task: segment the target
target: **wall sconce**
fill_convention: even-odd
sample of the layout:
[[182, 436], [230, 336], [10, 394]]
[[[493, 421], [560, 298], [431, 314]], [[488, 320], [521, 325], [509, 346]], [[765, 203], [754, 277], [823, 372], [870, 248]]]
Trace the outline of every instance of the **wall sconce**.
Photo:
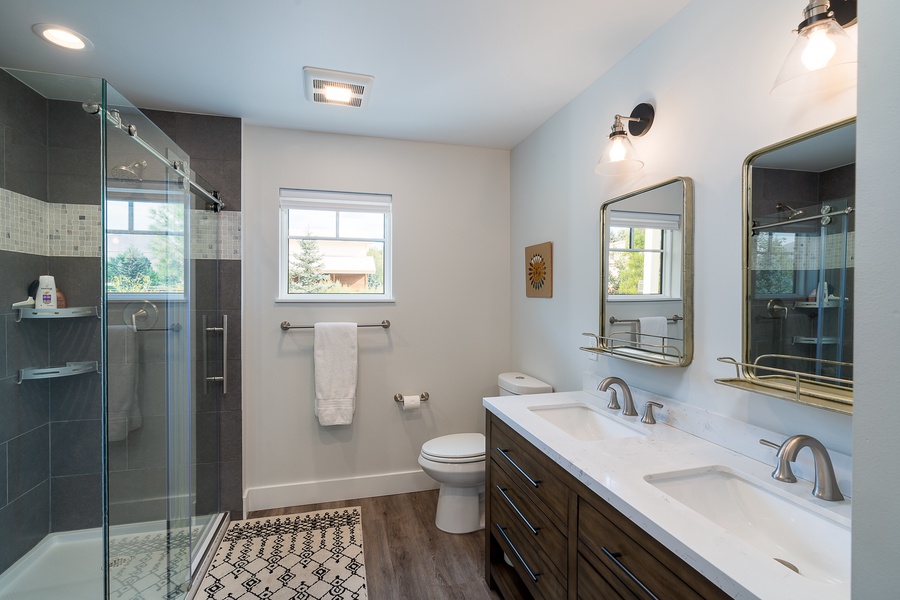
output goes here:
[[857, 51], [856, 42], [842, 29], [857, 22], [857, 0], [810, 0], [803, 12], [804, 19], [797, 27], [798, 36], [785, 61], [771, 91], [775, 96], [801, 95], [844, 86], [856, 82]]
[[641, 103], [635, 107], [630, 116], [615, 115], [608, 143], [600, 159], [595, 168], [595, 173], [602, 175], [619, 175], [636, 171], [642, 168], [644, 164], [637, 154], [625, 131], [624, 121], [628, 121], [628, 133], [636, 137], [643, 136], [650, 128], [653, 122], [655, 114], [654, 108], [649, 103]]

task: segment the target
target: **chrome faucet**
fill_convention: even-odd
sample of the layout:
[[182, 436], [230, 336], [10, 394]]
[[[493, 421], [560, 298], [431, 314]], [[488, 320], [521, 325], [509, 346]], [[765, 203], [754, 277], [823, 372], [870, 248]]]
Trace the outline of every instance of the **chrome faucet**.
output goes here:
[[[606, 377], [598, 386], [598, 391], [606, 392], [612, 384], [617, 384], [620, 388], [624, 398], [625, 406], [622, 414], [625, 416], [637, 416], [638, 414], [635, 407], [631, 391], [625, 381], [617, 377]], [[618, 408], [617, 398], [614, 390], [610, 390], [611, 400], [609, 408]]]
[[778, 464], [772, 474], [773, 478], [779, 481], [792, 483], [798, 481], [792, 471], [790, 463], [795, 461], [800, 450], [808, 446], [812, 452], [815, 462], [815, 484], [812, 492], [815, 497], [829, 501], [843, 501], [844, 497], [839, 488], [834, 471], [833, 465], [827, 450], [821, 442], [810, 436], [801, 434], [792, 436], [779, 445], [761, 438], [760, 443], [778, 450], [777, 454]]

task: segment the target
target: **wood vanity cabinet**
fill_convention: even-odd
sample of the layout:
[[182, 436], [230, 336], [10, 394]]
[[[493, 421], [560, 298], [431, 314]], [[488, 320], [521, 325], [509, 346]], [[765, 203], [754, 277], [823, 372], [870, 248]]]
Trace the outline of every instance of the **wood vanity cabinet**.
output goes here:
[[637, 599], [724, 599], [730, 597], [586, 487], [489, 411], [486, 432], [488, 461], [486, 475], [486, 579], [491, 589], [497, 589], [505, 600], [530, 599], [562, 600]]

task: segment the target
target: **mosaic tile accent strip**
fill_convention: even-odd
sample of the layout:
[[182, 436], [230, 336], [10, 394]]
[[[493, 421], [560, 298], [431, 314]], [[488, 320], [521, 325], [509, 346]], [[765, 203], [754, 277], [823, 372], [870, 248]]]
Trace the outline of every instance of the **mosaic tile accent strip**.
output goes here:
[[241, 226], [241, 211], [223, 211], [218, 215], [219, 233], [219, 259], [230, 260], [241, 260], [241, 239], [242, 233]]
[[[47, 203], [15, 192], [0, 188], [0, 250], [47, 256], [86, 257], [100, 257], [102, 242], [102, 215], [100, 206], [95, 205]], [[191, 210], [192, 259], [214, 259], [241, 260], [241, 213], [237, 211], [225, 211], [217, 214], [204, 210]], [[218, 253], [216, 247], [217, 226], [219, 239]]]
[[48, 203], [4, 189], [0, 188], [0, 250], [45, 256], [49, 256], [49, 241], [48, 237], [49, 219], [49, 212]]
[[[190, 218], [191, 234], [191, 259], [208, 259], [241, 260], [241, 213], [237, 211], [224, 211], [217, 214], [206, 210], [191, 210]], [[218, 233], [218, 252], [216, 252], [216, 237]]]
[[101, 257], [102, 218], [100, 205], [62, 204], [49, 204], [49, 256], [85, 257]]
[[212, 212], [207, 210], [195, 210], [191, 209], [189, 214], [191, 234], [190, 238], [191, 242], [190, 249], [191, 259], [217, 259], [216, 244], [216, 226], [219, 216]]

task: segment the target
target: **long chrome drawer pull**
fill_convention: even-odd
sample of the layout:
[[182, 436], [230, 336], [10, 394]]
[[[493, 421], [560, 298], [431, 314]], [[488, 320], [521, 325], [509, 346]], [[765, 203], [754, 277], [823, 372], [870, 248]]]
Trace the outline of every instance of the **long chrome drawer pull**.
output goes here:
[[540, 573], [534, 573], [528, 566], [505, 532], [504, 528], [498, 523], [496, 525], [501, 534], [521, 564], [523, 565], [533, 582], [537, 583], [537, 577], [541, 575]]
[[542, 480], [534, 480], [514, 461], [507, 454], [508, 450], [505, 450], [497, 446], [496, 450], [501, 453], [503, 457], [521, 473], [529, 482], [533, 487], [538, 488]]
[[604, 547], [601, 547], [601, 550], [635, 583], [651, 598], [655, 600], [659, 599], [627, 568], [617, 559], [622, 555], [618, 552], [612, 553]]
[[525, 524], [531, 531], [534, 535], [538, 534], [539, 529], [532, 526], [528, 520], [522, 513], [514, 503], [508, 496], [505, 492], [505, 489], [497, 485], [496, 488], [501, 494], [510, 506], [516, 513]]

